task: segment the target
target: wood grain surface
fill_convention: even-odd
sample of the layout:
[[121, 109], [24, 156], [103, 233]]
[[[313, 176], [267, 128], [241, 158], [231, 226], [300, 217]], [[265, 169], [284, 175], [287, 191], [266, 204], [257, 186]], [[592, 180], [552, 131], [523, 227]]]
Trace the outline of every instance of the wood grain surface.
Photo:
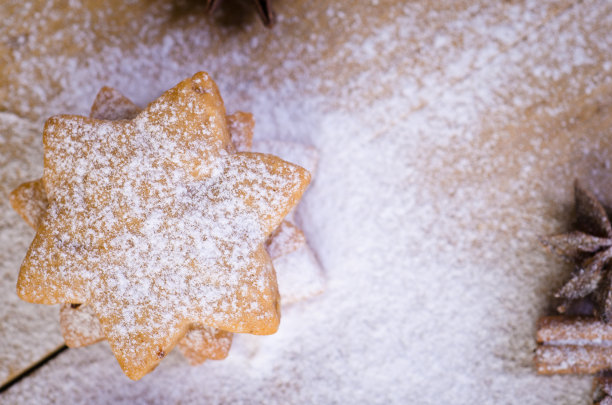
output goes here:
[[[612, 206], [610, 157], [612, 152], [612, 4], [608, 1], [402, 1], [275, 1], [278, 23], [270, 30], [261, 25], [254, 10], [238, 1], [226, 2], [214, 16], [205, 15], [205, 2], [148, 0], [124, 1], [33, 1], [26, 4], [11, 0], [0, 5], [0, 140], [0, 189], [5, 197], [18, 183], [38, 177], [42, 171], [42, 148], [39, 133], [45, 118], [58, 113], [86, 114], [98, 89], [104, 85], [115, 86], [142, 106], [194, 71], [207, 70], [218, 83], [230, 112], [241, 109], [283, 123], [325, 117], [345, 117], [366, 133], [346, 148], [380, 147], [394, 157], [380, 177], [392, 173], [404, 198], [454, 221], [448, 229], [429, 224], [423, 237], [445, 242], [447, 256], [468, 251], [473, 258], [456, 264], [473, 270], [488, 289], [503, 283], [514, 283], [521, 296], [508, 298], [521, 305], [505, 312], [499, 331], [509, 336], [488, 346], [488, 355], [505, 363], [501, 372], [524, 373], [523, 386], [533, 388], [544, 381], [530, 372], [536, 318], [546, 310], [551, 291], [563, 283], [566, 267], [543, 252], [535, 242], [538, 235], [563, 231], [571, 218], [573, 178], [580, 178], [592, 186], [607, 205]], [[57, 308], [44, 308], [18, 301], [14, 289], [20, 262], [33, 234], [3, 199], [0, 220], [1, 241], [12, 242], [0, 248], [0, 381], [6, 381], [60, 345]], [[324, 147], [332, 142], [309, 132], [286, 128], [287, 138]], [[575, 394], [559, 403], [588, 395], [588, 381], [577, 380], [569, 384]], [[286, 116], [271, 105], [296, 105], [296, 111]], [[340, 173], [327, 171], [323, 151], [320, 180]], [[544, 380], [554, 388], [564, 385], [557, 380]], [[478, 272], [483, 268], [492, 269], [487, 275]], [[316, 132], [317, 122], [306, 127]]]

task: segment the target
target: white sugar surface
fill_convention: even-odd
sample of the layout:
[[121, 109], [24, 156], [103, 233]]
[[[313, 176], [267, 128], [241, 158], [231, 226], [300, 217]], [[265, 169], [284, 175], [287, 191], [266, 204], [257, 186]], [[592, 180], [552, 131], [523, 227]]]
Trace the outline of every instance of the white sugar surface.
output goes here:
[[32, 359], [42, 357], [62, 343], [58, 325], [55, 321], [57, 317], [57, 308], [38, 306], [34, 308], [22, 301], [17, 297], [15, 288], [19, 266], [32, 239], [34, 233], [20, 217], [11, 209], [8, 198], [9, 193], [25, 179], [33, 179], [42, 174], [42, 143], [39, 137], [39, 130], [37, 126], [12, 114], [0, 112], [0, 191], [2, 198], [0, 205], [3, 213], [0, 217], [0, 280], [0, 290], [2, 298], [0, 309], [0, 341], [3, 347], [0, 351], [0, 382], [14, 375], [32, 363]]
[[[282, 36], [274, 39], [270, 52], [286, 52], [285, 65], [264, 64], [249, 70], [248, 63], [269, 34], [254, 32], [251, 49], [229, 37], [225, 53], [207, 59], [205, 50], [211, 40], [203, 31], [172, 28], [161, 43], [137, 46], [135, 51], [111, 51], [92, 61], [63, 61], [61, 56], [46, 55], [37, 61], [58, 69], [64, 91], [53, 98], [48, 84], [39, 82], [41, 99], [54, 101], [35, 105], [36, 114], [85, 110], [101, 84], [111, 84], [142, 104], [196, 70], [208, 69], [218, 82], [230, 112], [239, 109], [255, 112], [256, 138], [289, 140], [314, 145], [320, 154], [316, 178], [306, 195], [299, 213], [300, 225], [327, 276], [326, 292], [284, 311], [279, 333], [268, 337], [237, 336], [228, 359], [191, 368], [179, 356], [171, 355], [152, 373], [136, 384], [125, 379], [105, 344], [69, 351], [6, 393], [8, 402], [35, 403], [42, 397], [51, 402], [176, 403], [472, 403], [561, 404], [590, 403], [590, 378], [536, 376], [531, 363], [536, 319], [545, 309], [550, 283], [563, 278], [562, 271], [537, 245], [536, 235], [557, 231], [565, 217], [550, 215], [550, 206], [571, 202], [572, 157], [595, 154], [604, 142], [603, 134], [564, 134], [574, 148], [555, 150], [555, 141], [542, 131], [520, 132], [521, 124], [536, 116], [559, 117], [583, 96], [609, 85], [612, 13], [606, 1], [586, 1], [569, 8], [567, 2], [526, 1], [503, 5], [470, 3], [456, 10], [431, 12], [419, 2], [390, 7], [391, 18], [383, 25], [336, 2], [328, 3], [328, 24], [342, 24], [347, 33], [339, 39], [314, 31], [310, 42], [282, 50]], [[281, 13], [279, 29], [307, 27], [308, 15], [302, 20]], [[223, 75], [227, 66], [245, 66], [239, 78]], [[26, 69], [14, 77], [27, 90], [30, 72]], [[542, 185], [552, 178], [567, 180], [552, 191]], [[142, 26], [154, 30], [154, 16]], [[605, 155], [599, 160], [604, 168], [611, 165]]]

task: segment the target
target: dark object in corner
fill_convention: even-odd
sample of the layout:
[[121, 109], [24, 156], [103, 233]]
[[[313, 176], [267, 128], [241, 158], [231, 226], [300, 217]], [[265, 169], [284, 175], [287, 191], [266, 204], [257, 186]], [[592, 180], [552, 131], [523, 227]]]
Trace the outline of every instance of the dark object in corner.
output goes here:
[[[255, 6], [259, 16], [265, 27], [269, 28], [273, 26], [275, 22], [275, 14], [271, 6], [271, 0], [252, 0]], [[206, 0], [206, 10], [209, 14], [214, 12], [222, 0]]]

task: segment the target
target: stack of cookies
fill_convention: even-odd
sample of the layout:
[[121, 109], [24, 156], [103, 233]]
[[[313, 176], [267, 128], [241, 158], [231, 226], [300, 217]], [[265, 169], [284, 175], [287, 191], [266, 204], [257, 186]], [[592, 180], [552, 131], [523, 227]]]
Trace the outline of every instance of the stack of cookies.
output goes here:
[[[290, 302], [322, 291], [321, 272], [292, 213], [310, 180], [310, 171], [272, 155], [251, 152], [254, 123], [252, 114], [239, 112], [228, 116], [216, 85], [205, 72], [183, 81], [142, 110], [116, 90], [106, 87], [98, 93], [89, 117], [57, 116], [46, 121], [43, 136], [45, 152], [43, 178], [20, 185], [11, 195], [12, 206], [37, 232], [20, 269], [17, 290], [23, 300], [43, 304], [61, 304], [60, 323], [68, 347], [80, 347], [106, 339], [126, 375], [137, 380], [153, 369], [177, 344], [191, 364], [227, 357], [233, 333], [272, 334], [279, 328], [281, 297]], [[264, 142], [261, 146], [282, 151], [292, 150], [304, 166], [315, 167], [316, 155], [312, 149]], [[279, 293], [275, 264], [281, 280], [286, 278], [286, 293]], [[296, 258], [307, 266], [288, 267], [282, 263], [295, 263]]]

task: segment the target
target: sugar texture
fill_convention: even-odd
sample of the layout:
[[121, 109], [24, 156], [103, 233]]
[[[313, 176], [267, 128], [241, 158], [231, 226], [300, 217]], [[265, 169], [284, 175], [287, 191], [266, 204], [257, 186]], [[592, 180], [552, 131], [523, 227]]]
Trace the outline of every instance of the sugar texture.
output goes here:
[[[194, 71], [205, 69], [217, 80], [228, 107], [255, 113], [257, 140], [278, 139], [311, 144], [321, 153], [316, 177], [298, 212], [306, 237], [328, 276], [326, 292], [285, 311], [279, 333], [265, 338], [238, 335], [228, 359], [193, 368], [172, 354], [157, 370], [136, 384], [126, 381], [105, 344], [68, 352], [6, 393], [8, 402], [56, 402], [173, 403], [444, 403], [573, 404], [590, 402], [591, 378], [572, 376], [537, 377], [532, 365], [536, 319], [545, 312], [550, 291], [559, 286], [568, 271], [537, 245], [537, 236], [561, 230], [570, 216], [571, 184], [575, 176], [597, 177], [610, 170], [610, 125], [592, 131], [581, 125], [581, 114], [606, 122], [595, 114], [610, 105], [612, 6], [607, 1], [425, 2], [279, 2], [279, 25], [270, 33], [249, 22], [244, 28], [214, 28], [196, 12], [173, 23], [167, 5], [152, 5], [145, 19], [135, 19], [126, 35], [130, 46], [123, 51], [103, 41], [96, 50], [82, 20], [57, 30], [56, 36], [81, 36], [85, 57], [53, 51], [51, 39], [42, 43], [52, 49], [28, 56], [44, 23], [36, 20], [31, 33], [13, 53], [22, 68], [11, 73], [13, 95], [4, 107], [37, 121], [56, 112], [85, 112], [99, 86], [110, 83], [142, 105]], [[50, 12], [45, 19], [60, 20], [64, 14]]]

